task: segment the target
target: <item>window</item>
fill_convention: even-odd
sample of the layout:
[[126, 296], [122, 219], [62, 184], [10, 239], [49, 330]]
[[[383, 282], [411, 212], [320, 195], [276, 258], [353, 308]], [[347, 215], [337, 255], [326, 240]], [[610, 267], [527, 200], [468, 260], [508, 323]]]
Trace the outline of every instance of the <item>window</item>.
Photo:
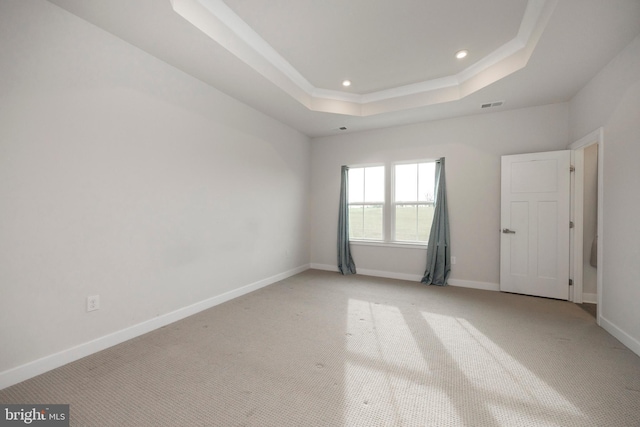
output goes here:
[[408, 242], [427, 242], [434, 214], [435, 162], [425, 162], [423, 163], [401, 164], [394, 165], [394, 198], [393, 202], [394, 224], [394, 240]]
[[[349, 237], [353, 240], [387, 243], [404, 243], [427, 244], [434, 212], [435, 178], [435, 161], [430, 161], [394, 164], [388, 171], [392, 172], [387, 176], [385, 166], [353, 167], [349, 169]], [[390, 198], [391, 202], [387, 204], [385, 194]]]
[[350, 168], [348, 178], [349, 190], [349, 238], [359, 240], [384, 240], [384, 235], [383, 230], [384, 218], [385, 184], [385, 170], [384, 166], [373, 166], [375, 167]]

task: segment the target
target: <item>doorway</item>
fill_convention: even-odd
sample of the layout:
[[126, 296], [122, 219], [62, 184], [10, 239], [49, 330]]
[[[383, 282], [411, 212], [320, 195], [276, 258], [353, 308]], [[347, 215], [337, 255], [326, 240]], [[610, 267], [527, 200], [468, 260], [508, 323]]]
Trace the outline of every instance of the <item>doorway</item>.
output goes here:
[[597, 304], [597, 198], [597, 165], [598, 143], [584, 147], [584, 177], [583, 218], [583, 303], [588, 304]]
[[571, 242], [572, 262], [571, 270], [573, 284], [571, 301], [579, 304], [595, 305], [595, 315], [597, 323], [600, 324], [600, 316], [602, 293], [602, 210], [603, 195], [602, 176], [604, 145], [602, 127], [570, 145], [572, 152], [572, 161], [575, 166], [575, 172], [572, 177], [572, 215], [575, 225]]

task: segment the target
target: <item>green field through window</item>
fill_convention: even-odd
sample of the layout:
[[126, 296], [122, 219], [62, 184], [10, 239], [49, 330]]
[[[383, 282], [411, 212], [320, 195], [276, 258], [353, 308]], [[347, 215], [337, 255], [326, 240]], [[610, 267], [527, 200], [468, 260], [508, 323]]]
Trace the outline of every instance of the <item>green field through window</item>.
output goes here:
[[[431, 161], [397, 164], [393, 166], [393, 177], [387, 181], [384, 166], [368, 166], [349, 169], [348, 197], [349, 203], [349, 238], [355, 240], [365, 240], [385, 242], [427, 243], [434, 214], [435, 174], [435, 163]], [[391, 195], [392, 203], [385, 203], [385, 189]], [[391, 218], [384, 218], [387, 214]]]
[[380, 205], [364, 205], [360, 206], [349, 206], [349, 237], [353, 239], [360, 239], [383, 240], [383, 207]]
[[433, 205], [396, 205], [395, 215], [396, 219], [395, 240], [399, 241], [420, 242], [424, 242], [428, 241], [429, 235], [434, 213], [434, 209]]

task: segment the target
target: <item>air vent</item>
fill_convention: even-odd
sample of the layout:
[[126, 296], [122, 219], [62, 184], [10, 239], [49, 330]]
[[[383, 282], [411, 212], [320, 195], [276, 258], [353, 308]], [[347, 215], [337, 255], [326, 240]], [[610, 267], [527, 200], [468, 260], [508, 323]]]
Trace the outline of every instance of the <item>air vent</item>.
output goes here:
[[503, 105], [504, 101], [494, 101], [496, 102], [486, 103], [481, 105], [482, 110], [483, 109], [487, 108], [498, 107]]

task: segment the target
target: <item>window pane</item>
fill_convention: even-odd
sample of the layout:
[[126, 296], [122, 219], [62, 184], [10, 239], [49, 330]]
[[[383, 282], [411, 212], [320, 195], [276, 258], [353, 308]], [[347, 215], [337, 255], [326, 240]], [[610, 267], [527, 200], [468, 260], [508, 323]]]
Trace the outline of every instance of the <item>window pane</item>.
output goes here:
[[349, 237], [353, 239], [361, 239], [364, 237], [363, 228], [363, 212], [364, 210], [362, 206], [349, 206]]
[[426, 243], [428, 241], [435, 208], [431, 205], [410, 205], [406, 204], [396, 206], [395, 240], [400, 241], [405, 241]]
[[395, 240], [402, 241], [415, 241], [417, 238], [417, 205], [397, 205], [395, 211]]
[[417, 201], [417, 171], [418, 173], [417, 164], [407, 164], [403, 165], [395, 165], [395, 201]]
[[418, 207], [418, 233], [418, 241], [424, 242], [428, 242], [434, 214], [435, 209], [433, 205], [424, 205]]
[[382, 205], [365, 205], [363, 215], [363, 238], [368, 239], [383, 240], [383, 210]]
[[418, 167], [418, 176], [419, 180], [418, 185], [418, 201], [434, 202], [435, 184], [435, 162], [430, 162], [428, 163], [420, 163]]
[[364, 201], [364, 168], [356, 168], [348, 170], [348, 197], [349, 203], [355, 203]]
[[377, 167], [371, 167], [365, 168], [365, 191], [364, 202], [384, 202], [385, 184], [385, 179], [384, 166]]

